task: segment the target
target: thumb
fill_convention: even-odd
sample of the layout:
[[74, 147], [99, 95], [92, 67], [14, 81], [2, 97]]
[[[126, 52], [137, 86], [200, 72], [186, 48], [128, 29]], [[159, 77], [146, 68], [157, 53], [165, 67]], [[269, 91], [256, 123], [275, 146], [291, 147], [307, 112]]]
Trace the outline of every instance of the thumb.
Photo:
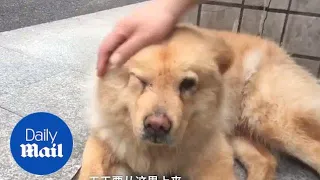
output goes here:
[[146, 36], [136, 35], [134, 35], [130, 38], [119, 47], [116, 50], [110, 58], [110, 64], [113, 66], [120, 66], [122, 65], [136, 53], [143, 48], [148, 45], [149, 45], [150, 41]]

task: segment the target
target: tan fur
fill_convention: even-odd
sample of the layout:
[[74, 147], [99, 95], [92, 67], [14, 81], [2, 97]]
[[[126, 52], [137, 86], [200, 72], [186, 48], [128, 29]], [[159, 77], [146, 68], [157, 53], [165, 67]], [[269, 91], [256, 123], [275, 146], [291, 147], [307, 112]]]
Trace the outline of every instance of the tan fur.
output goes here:
[[[186, 175], [192, 179], [235, 179], [233, 172], [233, 152], [248, 169], [249, 179], [273, 179], [276, 166], [275, 160], [268, 150], [269, 147], [285, 152], [298, 158], [309, 165], [320, 174], [320, 87], [313, 76], [293, 61], [280, 47], [273, 42], [249, 35], [229, 32], [211, 30], [182, 25], [177, 28], [171, 37], [161, 43], [147, 47], [139, 52], [121, 68], [112, 70], [103, 78], [97, 80], [93, 99], [92, 114], [90, 121], [93, 137], [88, 140], [84, 154], [83, 167], [81, 172], [82, 178], [102, 174], [106, 175], [149, 174], [165, 175], [170, 174]], [[154, 112], [160, 108], [166, 111], [173, 123], [170, 133], [173, 139], [173, 145], [154, 145], [141, 140], [142, 128], [142, 121], [146, 115]], [[198, 79], [195, 92], [181, 94], [178, 89], [181, 78], [190, 76]], [[146, 81], [147, 85], [144, 90], [141, 81]], [[120, 169], [114, 171], [109, 168]], [[115, 159], [112, 161], [103, 159]]]
[[277, 163], [276, 160], [270, 152], [264, 146], [245, 137], [235, 137], [232, 142], [233, 148], [235, 153], [235, 157], [241, 161], [246, 168], [248, 173], [248, 180], [271, 180], [275, 178], [276, 167]]

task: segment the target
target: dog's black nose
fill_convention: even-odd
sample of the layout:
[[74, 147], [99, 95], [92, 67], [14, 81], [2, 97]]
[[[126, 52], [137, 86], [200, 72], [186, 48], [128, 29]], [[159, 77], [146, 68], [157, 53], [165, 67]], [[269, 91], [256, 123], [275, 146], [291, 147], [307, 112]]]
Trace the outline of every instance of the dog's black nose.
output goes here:
[[168, 134], [171, 128], [171, 122], [167, 115], [165, 114], [157, 114], [155, 115], [151, 115], [146, 117], [144, 121], [144, 128], [146, 133], [153, 136], [162, 136]]

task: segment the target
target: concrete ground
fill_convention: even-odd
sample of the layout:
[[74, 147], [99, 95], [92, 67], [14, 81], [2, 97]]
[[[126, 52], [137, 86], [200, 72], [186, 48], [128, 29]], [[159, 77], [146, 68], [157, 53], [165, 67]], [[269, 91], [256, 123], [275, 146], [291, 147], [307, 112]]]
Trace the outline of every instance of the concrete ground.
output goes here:
[[54, 21], [67, 18], [86, 14], [108, 9], [122, 6], [139, 2], [143, 1], [145, 0], [2, 0], [0, 4], [0, 32], [5, 31], [11, 30], [32, 25]]
[[[80, 166], [82, 153], [87, 134], [87, 129], [83, 122], [85, 117], [84, 112], [87, 103], [84, 97], [86, 90], [86, 82], [88, 78], [92, 78], [92, 74], [96, 60], [96, 54], [98, 46], [104, 35], [110, 31], [118, 19], [129, 13], [137, 4], [123, 7], [44, 24], [24, 28], [0, 33], [0, 120], [1, 124], [0, 133], [0, 180], [13, 179], [54, 179], [69, 180], [75, 175]], [[74, 148], [72, 156], [66, 165], [56, 173], [42, 177], [29, 174], [22, 170], [14, 161], [11, 155], [9, 147], [9, 141], [11, 132], [15, 124], [24, 116], [37, 111], [45, 111], [53, 113], [64, 119], [72, 131], [74, 138]], [[281, 157], [277, 178], [281, 180], [315, 180], [320, 178], [308, 168], [296, 161], [285, 157]], [[238, 164], [237, 167], [237, 174], [244, 180], [245, 173]]]

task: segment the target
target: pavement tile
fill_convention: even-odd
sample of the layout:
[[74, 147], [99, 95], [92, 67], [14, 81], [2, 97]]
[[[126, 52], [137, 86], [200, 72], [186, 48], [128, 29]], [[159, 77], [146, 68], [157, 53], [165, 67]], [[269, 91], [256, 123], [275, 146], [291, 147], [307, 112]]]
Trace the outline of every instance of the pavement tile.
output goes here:
[[299, 58], [295, 57], [296, 58], [292, 58], [296, 61], [296, 63], [302, 66], [308, 71], [314, 75], [316, 77], [317, 77], [319, 69], [320, 69], [320, 61], [316, 61], [308, 59], [303, 58]]
[[84, 111], [86, 103], [83, 97], [85, 93], [86, 84], [86, 80], [89, 76], [79, 72], [73, 71], [67, 71], [48, 78], [36, 83], [28, 85], [24, 88], [13, 90], [9, 93], [1, 95], [0, 98], [0, 106], [22, 115], [25, 115], [36, 112], [47, 111], [55, 114], [65, 120], [71, 129], [75, 131], [71, 133], [76, 134], [76, 131], [83, 132], [77, 128], [81, 128], [81, 124], [79, 124], [84, 116]]
[[22, 88], [29, 84], [31, 84], [40, 81], [45, 78], [56, 74], [67, 68], [63, 64], [52, 61], [47, 61], [42, 59], [34, 58], [19, 52], [1, 47], [0, 48], [0, 72], [5, 72], [0, 74], [0, 94], [12, 91], [16, 89]]
[[[39, 82], [28, 85], [24, 88], [13, 90], [9, 93], [0, 95], [0, 106], [22, 115], [24, 116], [31, 113], [38, 112], [50, 112], [62, 118], [68, 125], [73, 135], [74, 141], [74, 147], [72, 156], [67, 164], [58, 172], [45, 177], [45, 179], [49, 178], [58, 179], [70, 179], [77, 171], [81, 163], [81, 157], [88, 130], [86, 124], [84, 123], [85, 113], [85, 109], [87, 102], [84, 96], [86, 89], [86, 82], [90, 76], [76, 71], [67, 71], [45, 79]], [[18, 175], [22, 177], [26, 177], [24, 173], [21, 173], [21, 170], [17, 169], [10, 175], [14, 176]], [[10, 125], [10, 130], [6, 129], [4, 133], [13, 130]], [[1, 121], [5, 121], [6, 115], [3, 119], [1, 116]], [[8, 165], [12, 165], [13, 161], [10, 161]], [[11, 157], [11, 154], [7, 155]], [[8, 175], [7, 171], [5, 174]]]
[[[0, 132], [1, 144], [1, 150], [0, 179], [71, 179], [80, 167], [82, 153], [88, 131], [84, 122], [86, 101], [84, 97], [86, 90], [86, 80], [92, 76], [87, 76], [93, 72], [96, 59], [96, 52], [99, 44], [102, 39], [112, 28], [117, 20], [122, 17], [134, 7], [138, 5], [136, 5], [96, 13], [55, 22], [43, 24], [7, 32], [0, 33], [0, 73], [0, 97], [0, 117], [2, 128]], [[71, 130], [74, 138], [74, 151], [67, 164], [59, 171], [53, 174], [43, 177], [29, 174], [24, 171], [14, 162], [9, 149], [9, 140], [12, 129], [22, 116], [39, 111], [43, 111], [50, 112], [59, 116], [67, 123]]]
[[[11, 154], [10, 149], [10, 136], [6, 136], [8, 137], [0, 137], [0, 155], [1, 153], [0, 160], [0, 179], [5, 180], [20, 179], [40, 179], [39, 176], [37, 178], [35, 175], [28, 173], [21, 168], [14, 160]], [[4, 112], [0, 112], [1, 113], [3, 113]]]
[[29, 180], [58, 180], [56, 179], [63, 180], [70, 180], [74, 175], [80, 167], [80, 161], [82, 153], [83, 146], [82, 144], [84, 143], [76, 143], [84, 140], [77, 138], [74, 139], [75, 143], [76, 142], [74, 146], [74, 150], [69, 160], [63, 168], [56, 172], [52, 174], [44, 176], [35, 175], [27, 172], [22, 169], [15, 161], [12, 156], [10, 150], [10, 137], [0, 137], [0, 146], [3, 148], [0, 148], [0, 154], [1, 152], [0, 161], [0, 179], [3, 180], [24, 179]]
[[320, 53], [319, 49], [320, 45], [320, 17], [311, 17], [299, 15], [289, 15], [288, 19], [288, 23], [286, 29], [286, 33], [284, 37], [284, 47], [291, 53], [301, 54], [306, 55], [320, 57]]
[[23, 27], [38, 24], [67, 18], [95, 12], [122, 6], [139, 2], [143, 1], [145, 0], [75, 0], [26, 0], [1, 0], [0, 7], [0, 31], [6, 31]]
[[240, 8], [232, 7], [219, 6], [215, 5], [210, 5], [204, 4], [202, 7], [201, 17], [200, 24], [201, 27], [216, 29], [221, 30], [233, 30], [234, 26], [236, 27], [235, 24], [237, 24], [239, 17], [240, 12]]
[[291, 157], [289, 157], [285, 155], [280, 155], [282, 156], [278, 157], [279, 161], [278, 163], [277, 174], [276, 179], [281, 180], [319, 180], [320, 178], [320, 176], [315, 173], [315, 171], [310, 168], [299, 161]]
[[[85, 116], [85, 110], [88, 104], [85, 95], [88, 89], [86, 82], [93, 76], [92, 72], [96, 59], [96, 51], [101, 40], [112, 28], [118, 19], [126, 15], [139, 4], [123, 7], [68, 19], [15, 30], [7, 32], [0, 33], [0, 73], [0, 95], [0, 120], [1, 124], [0, 137], [0, 149], [0, 179], [71, 179], [81, 165], [81, 157], [85, 141], [88, 134], [87, 126], [84, 122]], [[44, 111], [53, 113], [59, 116], [67, 123], [71, 130], [74, 138], [74, 151], [68, 163], [59, 171], [51, 175], [45, 177], [32, 175], [24, 172], [14, 161], [9, 150], [9, 142], [10, 132], [15, 124], [22, 116], [39, 111]], [[320, 179], [309, 168], [293, 160], [281, 157], [278, 170], [277, 179], [286, 180], [315, 180]], [[238, 15], [239, 9], [223, 9], [217, 12], [208, 5], [209, 10], [205, 12], [210, 14], [202, 14], [211, 17], [213, 13], [218, 17], [224, 16], [230, 12], [234, 15]], [[236, 173], [241, 179], [245, 179], [246, 175], [244, 171], [239, 164], [236, 164]], [[232, 27], [234, 19], [228, 23], [224, 27]], [[208, 22], [201, 22], [203, 26], [211, 26]]]
[[292, 4], [290, 9], [293, 10], [302, 12], [306, 12], [319, 13], [320, 9], [320, 1], [318, 0], [292, 0]]
[[[279, 43], [281, 38], [281, 34], [285, 17], [285, 14], [269, 12], [267, 17], [265, 21], [264, 28], [262, 36], [267, 39], [270, 39]], [[258, 35], [260, 30], [260, 23], [262, 15], [264, 12], [259, 10], [255, 10], [245, 9], [243, 15], [243, 17], [240, 32], [249, 33], [254, 35]]]
[[237, 176], [239, 180], [246, 180], [247, 177], [245, 168], [244, 168], [240, 162], [236, 161], [235, 162], [235, 166], [234, 164], [235, 171], [236, 172], [234, 172], [236, 176]]
[[262, 6], [268, 6], [269, 2], [270, 4], [270, 8], [283, 9], [287, 9], [289, 1], [290, 0], [278, 0], [274, 1], [270, 0], [245, 0], [245, 4], [247, 5]]
[[0, 106], [0, 122], [1, 126], [0, 131], [0, 138], [3, 138], [10, 137], [12, 131], [15, 125], [22, 117], [19, 115], [13, 113], [4, 109]]
[[132, 9], [140, 5], [140, 3], [119, 8], [112, 9], [108, 11], [103, 11], [83, 16], [76, 17], [60, 21], [53, 22], [11, 31], [0, 33], [0, 46], [8, 48], [35, 58], [38, 58], [51, 63], [57, 63], [75, 70], [83, 72], [88, 72], [88, 65], [97, 60], [97, 50], [101, 41], [106, 34], [112, 30], [117, 20], [131, 12]]

